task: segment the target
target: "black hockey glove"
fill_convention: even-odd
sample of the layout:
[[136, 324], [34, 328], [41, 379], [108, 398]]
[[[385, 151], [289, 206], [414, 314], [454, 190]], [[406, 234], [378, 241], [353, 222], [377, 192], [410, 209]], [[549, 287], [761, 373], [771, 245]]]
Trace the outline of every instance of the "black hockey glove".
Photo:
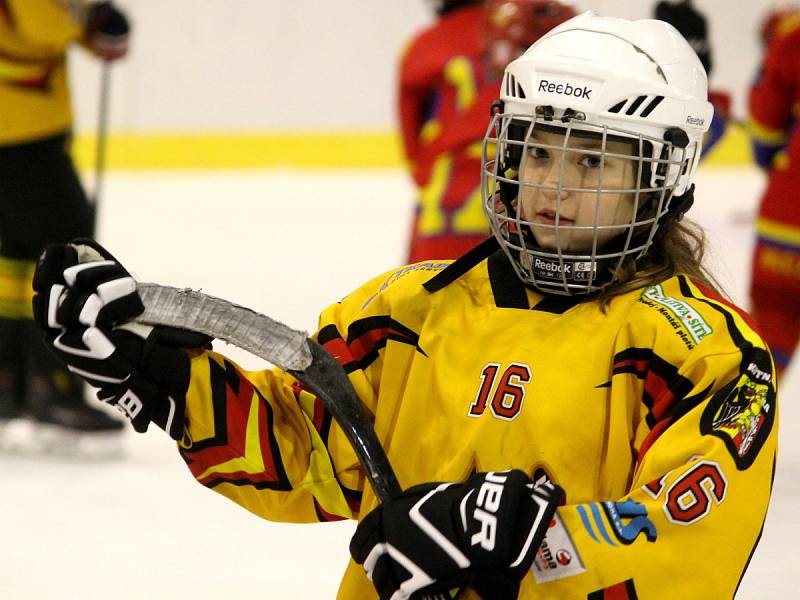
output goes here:
[[106, 60], [114, 60], [122, 57], [127, 53], [130, 33], [130, 26], [126, 16], [115, 7], [111, 1], [92, 1], [87, 8], [84, 28], [86, 41], [94, 53]]
[[408, 489], [398, 498], [383, 504], [368, 514], [359, 525], [350, 544], [350, 552], [356, 562], [362, 564], [382, 600], [415, 599], [458, 588], [471, 587], [484, 599], [497, 600], [516, 599], [522, 578], [529, 570], [557, 506], [563, 497], [562, 489], [549, 483], [535, 486], [521, 470], [475, 473], [465, 483], [425, 484]]
[[67, 365], [69, 370], [83, 378], [88, 384], [97, 388], [97, 398], [117, 408], [130, 421], [137, 432], [144, 433], [152, 421], [173, 439], [181, 440], [184, 430], [185, 398], [189, 382], [190, 356], [180, 348], [207, 343], [208, 337], [182, 331], [186, 338], [179, 341], [174, 339], [175, 329], [123, 325], [110, 330], [94, 327], [68, 327], [52, 341], [52, 347], [58, 358]]
[[109, 328], [114, 325], [130, 321], [143, 312], [144, 307], [136, 289], [136, 282], [132, 275], [106, 250], [93, 240], [80, 239], [68, 244], [55, 244], [47, 246], [38, 260], [33, 280], [33, 287], [36, 294], [33, 299], [34, 318], [50, 337], [57, 335], [66, 327], [81, 325], [86, 327], [97, 326]]
[[104, 248], [89, 240], [82, 240], [76, 244], [48, 246], [40, 258], [34, 277], [34, 317], [56, 355], [74, 373], [96, 388], [99, 399], [114, 406], [130, 419], [135, 430], [143, 433], [152, 421], [176, 440], [183, 436], [185, 400], [189, 379], [189, 356], [182, 348], [207, 345], [210, 341], [207, 336], [170, 328], [145, 326], [128, 322], [144, 310], [133, 277]]

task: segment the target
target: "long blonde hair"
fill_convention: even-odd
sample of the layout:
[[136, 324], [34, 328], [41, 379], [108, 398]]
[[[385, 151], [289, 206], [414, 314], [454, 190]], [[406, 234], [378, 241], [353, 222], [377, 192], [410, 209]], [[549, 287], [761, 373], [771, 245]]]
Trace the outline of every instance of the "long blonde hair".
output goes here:
[[694, 222], [683, 219], [669, 224], [664, 232], [656, 238], [645, 256], [637, 260], [629, 256], [617, 270], [614, 282], [597, 296], [603, 310], [613, 298], [637, 289], [642, 289], [661, 282], [677, 274], [682, 274], [721, 295], [725, 295], [724, 290], [703, 263], [707, 248], [706, 236], [702, 228]]

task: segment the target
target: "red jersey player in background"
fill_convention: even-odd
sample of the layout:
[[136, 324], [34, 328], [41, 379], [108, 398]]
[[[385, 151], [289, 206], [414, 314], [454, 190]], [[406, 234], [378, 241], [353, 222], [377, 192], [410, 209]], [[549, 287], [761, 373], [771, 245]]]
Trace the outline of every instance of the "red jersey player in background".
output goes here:
[[491, 103], [499, 97], [503, 68], [546, 32], [575, 15], [574, 9], [559, 2], [528, 0], [443, 0], [436, 5], [439, 19], [410, 42], [401, 63], [399, 89], [399, 116], [405, 155], [418, 190], [418, 194], [408, 259], [410, 263], [431, 259], [456, 258], [484, 240], [489, 234], [481, 203], [480, 188], [481, 142], [486, 130]]
[[775, 36], [778, 31], [784, 29], [781, 25], [790, 17], [797, 14], [800, 9], [797, 5], [790, 3], [779, 3], [774, 9], [770, 11], [762, 21], [760, 29], [760, 36], [763, 47], [766, 48]]
[[779, 374], [788, 366], [800, 338], [800, 213], [797, 209], [797, 197], [800, 192], [800, 137], [795, 126], [797, 105], [800, 100], [800, 73], [796, 67], [800, 58], [800, 12], [782, 9], [767, 16], [761, 29], [765, 50], [759, 73], [750, 91], [749, 102], [750, 121], [749, 125], [755, 161], [767, 172], [767, 185], [760, 202], [756, 228], [757, 238], [752, 267], [751, 294], [751, 311], [772, 351]]

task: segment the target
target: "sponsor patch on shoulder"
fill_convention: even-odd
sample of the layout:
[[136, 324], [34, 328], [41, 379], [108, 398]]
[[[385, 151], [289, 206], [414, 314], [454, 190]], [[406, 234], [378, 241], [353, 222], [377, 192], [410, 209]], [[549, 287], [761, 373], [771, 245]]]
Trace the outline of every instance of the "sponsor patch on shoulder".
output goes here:
[[710, 434], [722, 439], [733, 458], [739, 471], [751, 466], [772, 428], [776, 407], [776, 395], [770, 357], [765, 350], [754, 348], [749, 352], [740, 375], [716, 393], [712, 398], [701, 419], [700, 427], [703, 434]]
[[666, 319], [689, 349], [693, 348], [709, 335], [713, 333], [713, 329], [704, 318], [701, 313], [684, 300], [665, 295], [663, 289], [659, 284], [646, 288], [639, 300], [649, 306], [656, 308]]
[[583, 573], [586, 569], [576, 548], [565, 526], [556, 512], [549, 526], [544, 539], [537, 552], [531, 570], [537, 583], [539, 584], [562, 579]]

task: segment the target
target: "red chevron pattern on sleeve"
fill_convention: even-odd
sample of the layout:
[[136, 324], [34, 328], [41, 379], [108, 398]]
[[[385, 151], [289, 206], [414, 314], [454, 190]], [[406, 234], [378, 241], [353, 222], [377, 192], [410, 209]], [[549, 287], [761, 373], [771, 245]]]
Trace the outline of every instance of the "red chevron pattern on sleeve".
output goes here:
[[212, 401], [214, 407], [215, 437], [194, 443], [190, 449], [180, 451], [194, 477], [202, 484], [211, 488], [222, 483], [253, 486], [259, 489], [291, 490], [281, 459], [280, 450], [273, 430], [274, 422], [273, 409], [263, 395], [226, 360], [225, 369], [209, 358], [211, 370]]

